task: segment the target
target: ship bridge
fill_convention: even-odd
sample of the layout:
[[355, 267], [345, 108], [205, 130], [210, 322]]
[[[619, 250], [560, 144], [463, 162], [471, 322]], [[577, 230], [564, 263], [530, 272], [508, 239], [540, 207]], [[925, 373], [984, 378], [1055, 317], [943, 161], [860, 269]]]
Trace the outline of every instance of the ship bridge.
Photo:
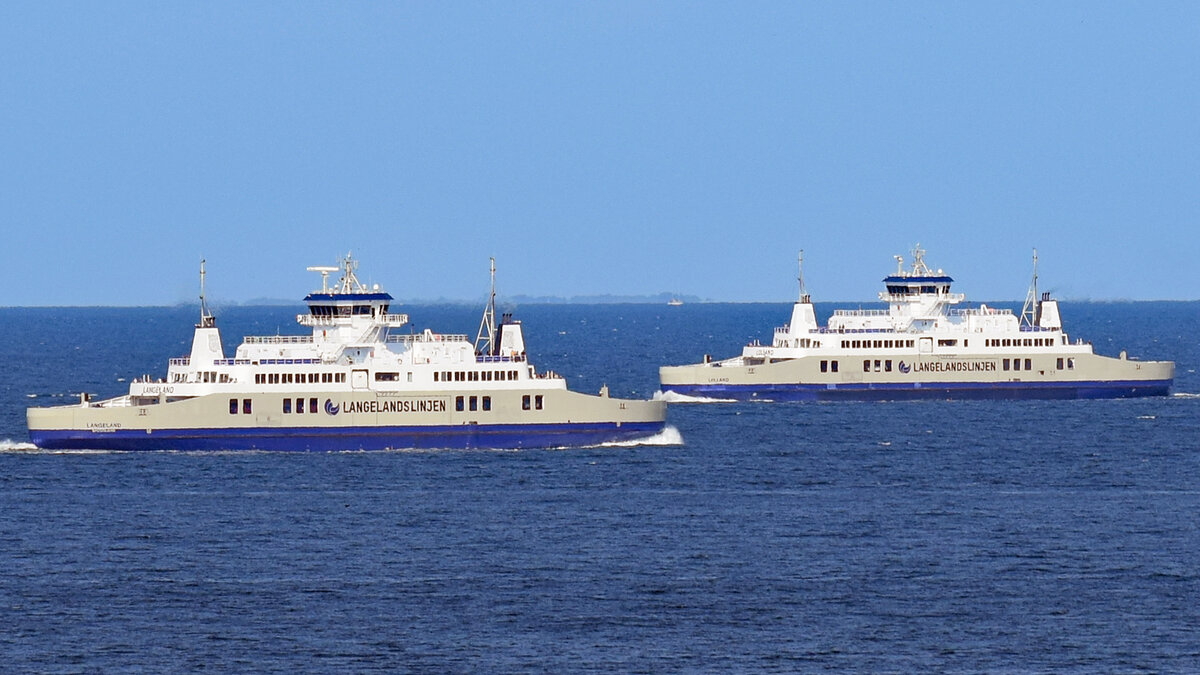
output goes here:
[[[379, 331], [375, 336], [365, 336], [360, 333], [354, 337], [381, 339], [383, 329], [399, 327], [407, 323], [408, 315], [387, 313], [394, 297], [380, 289], [378, 285], [368, 289], [357, 278], [354, 273], [357, 263], [348, 254], [338, 267], [307, 267], [308, 271], [317, 272], [322, 275], [322, 289], [308, 294], [303, 301], [309, 306], [309, 313], [296, 316], [300, 325], [323, 331], [323, 337], [328, 337], [328, 328], [370, 327]], [[329, 283], [329, 274], [341, 271], [341, 277], [331, 289]]]

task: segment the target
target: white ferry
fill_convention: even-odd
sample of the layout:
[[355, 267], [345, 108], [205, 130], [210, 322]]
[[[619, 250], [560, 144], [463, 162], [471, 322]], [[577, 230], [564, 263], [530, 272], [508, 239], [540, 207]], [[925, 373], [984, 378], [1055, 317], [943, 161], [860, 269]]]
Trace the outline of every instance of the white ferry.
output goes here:
[[910, 272], [903, 269], [903, 257], [896, 256], [897, 272], [884, 278], [885, 290], [878, 295], [890, 307], [885, 310], [836, 310], [823, 327], [819, 325], [800, 273], [800, 294], [789, 324], [776, 329], [770, 346], [752, 342], [738, 356], [720, 361], [705, 356], [702, 364], [660, 367], [661, 390], [685, 395], [738, 400], [882, 400], [916, 398], [1095, 398], [1167, 395], [1173, 382], [1174, 362], [1130, 360], [1123, 350], [1117, 358], [1096, 355], [1088, 342], [1070, 340], [1062, 327], [1058, 304], [1046, 294], [1038, 296], [1035, 250], [1033, 282], [1020, 317], [1009, 310], [986, 307], [953, 309], [965, 296], [950, 292], [952, 277], [927, 267], [918, 244]]
[[[132, 381], [127, 395], [93, 403], [82, 395], [80, 404], [27, 410], [30, 441], [44, 449], [179, 450], [370, 450], [404, 448], [508, 448], [576, 446], [649, 437], [664, 429], [664, 402], [609, 398], [606, 386], [597, 397], [569, 391], [563, 378], [551, 372], [539, 372], [527, 361], [521, 323], [505, 314], [497, 325], [494, 309], [494, 262], [492, 290], [475, 344], [467, 336], [433, 333], [389, 334], [409, 321], [406, 315], [388, 312], [393, 298], [378, 287], [365, 288], [355, 276], [356, 264], [348, 255], [339, 267], [309, 267], [322, 275], [322, 289], [305, 297], [309, 312], [297, 316], [298, 324], [312, 329], [311, 335], [245, 337], [232, 358], [226, 358], [216, 323], [204, 300], [204, 270], [201, 264], [201, 310], [189, 357], [170, 359], [165, 379]], [[330, 289], [329, 274], [341, 271], [341, 279]]]

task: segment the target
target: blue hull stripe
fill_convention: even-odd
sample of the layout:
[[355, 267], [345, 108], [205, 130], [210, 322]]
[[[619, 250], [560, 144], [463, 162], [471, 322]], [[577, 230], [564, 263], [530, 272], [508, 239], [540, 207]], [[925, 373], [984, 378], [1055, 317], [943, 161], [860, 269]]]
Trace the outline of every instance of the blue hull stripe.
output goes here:
[[200, 429], [124, 430], [96, 433], [85, 430], [30, 430], [31, 443], [43, 449], [150, 450], [225, 450], [326, 451], [408, 449], [525, 448], [577, 446], [638, 439], [650, 436], [663, 430], [666, 422], [626, 422], [619, 426], [615, 423], [582, 423], [527, 425], [481, 425], [313, 428], [222, 428]]
[[1147, 381], [1093, 381], [1036, 383], [1032, 382], [886, 383], [788, 384], [784, 383], [753, 385], [706, 384], [700, 385], [663, 385], [661, 389], [685, 395], [742, 400], [768, 399], [773, 400], [892, 400], [915, 399], [1071, 399], [1118, 398], [1168, 395], [1172, 380], [1151, 380]]

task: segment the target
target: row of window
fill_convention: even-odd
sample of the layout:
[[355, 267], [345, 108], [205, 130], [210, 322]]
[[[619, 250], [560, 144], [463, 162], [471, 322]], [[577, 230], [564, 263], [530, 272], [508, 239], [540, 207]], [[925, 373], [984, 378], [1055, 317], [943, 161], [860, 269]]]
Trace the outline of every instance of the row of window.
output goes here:
[[[363, 315], [372, 315], [372, 310], [371, 305], [335, 306], [315, 305], [310, 307], [311, 314], [315, 316], [340, 316]], [[386, 313], [389, 305], [382, 305], [380, 308], [381, 313]]]
[[898, 348], [913, 348], [915, 343], [914, 340], [842, 340], [841, 345], [843, 349], [850, 348], [883, 348], [887, 349]]
[[[490, 411], [492, 406], [491, 396], [460, 396], [456, 396], [455, 407], [456, 411]], [[305, 397], [295, 398], [282, 398], [282, 413], [287, 414], [302, 414], [306, 412]], [[533, 409], [540, 410], [544, 409], [544, 400], [543, 395], [522, 395], [522, 410], [528, 410]], [[310, 396], [307, 400], [307, 413], [314, 414], [318, 412], [318, 399]], [[241, 414], [252, 414], [252, 399], [241, 399]], [[239, 398], [229, 398], [229, 414], [239, 414]]]
[[[477, 411], [477, 398], [481, 399], [482, 407], [483, 412], [491, 410], [491, 396], [485, 396], [480, 397], [474, 396], [464, 397], [460, 395], [456, 397], [455, 407], [457, 411], [464, 411], [464, 401], [468, 411]], [[543, 395], [536, 395], [532, 396], [527, 394], [522, 396], [522, 409], [527, 411], [531, 409], [541, 410], [544, 409], [544, 400]]]
[[[1010, 365], [1012, 371], [1032, 370], [1031, 359], [1027, 358], [1023, 359], [1010, 359], [1005, 358], [1002, 362], [1002, 369], [1006, 371], [1010, 370]], [[1072, 370], [1075, 368], [1075, 359], [1069, 357], [1065, 359], [1066, 370]], [[1059, 371], [1064, 369], [1064, 358], [1060, 357], [1056, 361], [1056, 367]]]
[[838, 372], [838, 360], [829, 361], [823, 360], [820, 363], [820, 372], [824, 373], [827, 372]]
[[[303, 414], [305, 411], [305, 398], [296, 398], [294, 410], [298, 414]], [[292, 399], [288, 398], [284, 398], [282, 402], [282, 413], [289, 414], [293, 411], [292, 403]], [[318, 413], [318, 398], [308, 398], [308, 413]]]
[[316, 383], [346, 383], [346, 373], [255, 373], [255, 384], [293, 384]]
[[484, 370], [486, 371], [454, 371], [434, 372], [434, 382], [440, 382], [484, 381], [510, 381], [518, 379], [518, 370], [498, 371]]
[[985, 341], [985, 345], [989, 347], [1008, 347], [1012, 346], [1017, 347], [1048, 347], [1057, 345], [1055, 339], [1051, 338], [1037, 338], [1009, 339], [989, 339]]

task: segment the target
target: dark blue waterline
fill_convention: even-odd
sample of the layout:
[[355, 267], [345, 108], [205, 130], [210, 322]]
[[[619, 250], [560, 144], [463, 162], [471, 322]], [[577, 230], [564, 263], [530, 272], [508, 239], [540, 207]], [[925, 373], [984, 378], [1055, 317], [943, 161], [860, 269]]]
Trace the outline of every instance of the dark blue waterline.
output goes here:
[[944, 399], [1025, 399], [1029, 400], [1125, 398], [1168, 395], [1172, 380], [1153, 380], [1149, 381], [1100, 381], [1037, 383], [1026, 382], [966, 383], [867, 383], [799, 384], [780, 383], [748, 385], [716, 384], [684, 385], [663, 385], [663, 391], [673, 391], [679, 394], [749, 401], [763, 399], [790, 401], [826, 401]]
[[635, 440], [663, 431], [664, 422], [578, 423], [523, 425], [463, 425], [309, 428], [232, 428], [140, 430], [120, 430], [98, 433], [85, 430], [30, 430], [31, 441], [42, 450], [82, 449], [132, 451], [157, 450], [212, 450], [331, 451], [405, 449], [538, 448], [593, 445], [602, 443]]

